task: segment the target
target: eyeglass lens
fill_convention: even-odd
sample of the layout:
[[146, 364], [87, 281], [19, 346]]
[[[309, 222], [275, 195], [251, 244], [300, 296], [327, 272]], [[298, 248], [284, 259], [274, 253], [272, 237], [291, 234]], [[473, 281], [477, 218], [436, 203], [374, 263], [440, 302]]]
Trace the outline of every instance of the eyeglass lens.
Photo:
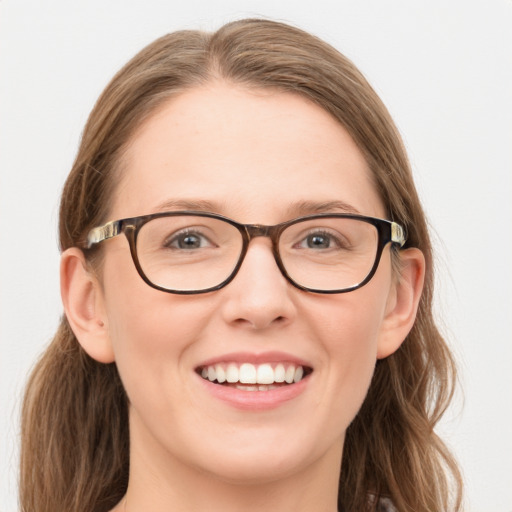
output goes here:
[[[243, 249], [243, 237], [238, 228], [220, 219], [200, 216], [170, 216], [152, 219], [141, 227], [137, 240], [137, 255], [140, 267], [148, 280], [158, 287], [179, 291], [198, 291], [215, 287], [230, 277], [238, 263]], [[283, 265], [290, 278], [299, 285], [307, 288], [321, 290], [339, 290], [353, 287], [365, 279], [374, 265], [378, 244], [378, 232], [375, 226], [358, 218], [328, 218], [308, 219], [287, 226], [280, 236], [278, 250]]]

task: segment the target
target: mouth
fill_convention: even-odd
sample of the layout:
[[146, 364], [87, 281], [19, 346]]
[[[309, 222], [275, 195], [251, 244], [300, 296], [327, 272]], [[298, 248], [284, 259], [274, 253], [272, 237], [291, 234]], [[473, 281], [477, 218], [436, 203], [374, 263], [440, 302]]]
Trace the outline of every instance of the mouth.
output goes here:
[[254, 364], [246, 362], [242, 363], [232, 362], [224, 362], [197, 367], [195, 372], [205, 380], [217, 385], [236, 389], [244, 391], [256, 391], [263, 392], [291, 386], [300, 382], [312, 373], [312, 368], [290, 362], [285, 362]]

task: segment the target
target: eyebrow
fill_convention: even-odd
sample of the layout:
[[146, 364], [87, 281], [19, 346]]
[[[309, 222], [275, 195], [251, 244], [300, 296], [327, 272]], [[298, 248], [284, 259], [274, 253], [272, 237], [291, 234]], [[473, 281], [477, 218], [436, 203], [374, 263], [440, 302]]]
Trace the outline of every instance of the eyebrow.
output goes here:
[[[341, 200], [323, 201], [302, 200], [292, 204], [286, 210], [286, 218], [290, 219], [296, 217], [320, 213], [343, 213], [360, 214], [360, 212], [353, 206]], [[222, 203], [199, 199], [170, 199], [161, 203], [156, 207], [156, 211], [174, 211], [178, 210], [222, 213], [226, 210]]]
[[316, 201], [308, 201], [304, 200], [293, 204], [287, 209], [287, 213], [290, 217], [307, 215], [321, 213], [343, 213], [360, 214], [360, 212], [353, 206], [341, 200], [325, 201], [318, 202]]
[[222, 208], [221, 204], [207, 200], [181, 199], [170, 199], [172, 200], [167, 200], [157, 206], [156, 211], [182, 210], [189, 211], [214, 212], [220, 212]]

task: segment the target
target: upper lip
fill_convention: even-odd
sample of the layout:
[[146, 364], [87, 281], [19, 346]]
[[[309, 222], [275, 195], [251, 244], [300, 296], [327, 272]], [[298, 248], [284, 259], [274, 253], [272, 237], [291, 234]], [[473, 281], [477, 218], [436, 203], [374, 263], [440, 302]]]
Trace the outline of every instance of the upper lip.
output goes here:
[[196, 366], [196, 369], [222, 363], [250, 363], [255, 365], [267, 363], [290, 363], [313, 369], [312, 364], [299, 357], [288, 353], [277, 351], [269, 351], [265, 352], [256, 353], [242, 352], [233, 352], [224, 354], [207, 359]]

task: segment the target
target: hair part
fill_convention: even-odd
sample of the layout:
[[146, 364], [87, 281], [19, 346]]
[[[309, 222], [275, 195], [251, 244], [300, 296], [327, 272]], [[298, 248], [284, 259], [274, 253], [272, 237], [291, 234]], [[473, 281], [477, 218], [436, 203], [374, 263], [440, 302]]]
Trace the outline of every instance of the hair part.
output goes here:
[[[433, 320], [432, 305], [434, 280], [431, 245], [426, 222], [401, 138], [386, 108], [360, 72], [348, 59], [319, 39], [296, 28], [267, 20], [244, 20], [228, 24], [211, 34], [195, 31], [181, 31], [164, 36], [146, 47], [117, 73], [98, 100], [88, 119], [77, 156], [62, 193], [59, 230], [61, 250], [82, 245], [89, 230], [107, 220], [109, 203], [120, 177], [123, 152], [137, 128], [172, 96], [219, 79], [251, 88], [270, 89], [298, 94], [316, 103], [344, 126], [366, 158], [373, 180], [391, 219], [401, 223], [408, 234], [407, 246], [420, 248], [426, 259], [425, 283], [415, 325], [398, 352], [378, 362], [368, 395], [346, 434], [339, 488], [339, 510], [377, 511], [378, 498], [389, 497], [399, 511], [461, 510], [461, 477], [454, 459], [433, 429], [451, 400], [456, 373], [453, 359]], [[85, 354], [64, 317], [56, 335], [29, 378], [22, 412], [20, 498], [22, 512], [86, 511], [107, 512], [122, 498], [128, 486], [129, 459], [128, 402], [115, 364], [100, 364]]]

